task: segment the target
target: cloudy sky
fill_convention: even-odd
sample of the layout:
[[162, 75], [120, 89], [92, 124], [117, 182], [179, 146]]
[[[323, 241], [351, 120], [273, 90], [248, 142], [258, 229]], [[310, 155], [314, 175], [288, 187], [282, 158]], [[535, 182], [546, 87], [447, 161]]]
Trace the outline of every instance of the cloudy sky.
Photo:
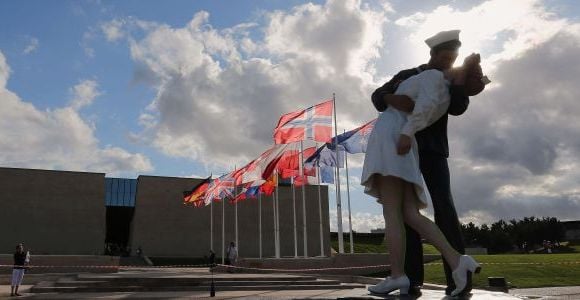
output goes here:
[[[468, 53], [481, 52], [485, 72], [493, 82], [485, 92], [471, 99], [469, 110], [460, 117], [451, 117], [449, 127], [453, 194], [462, 221], [479, 223], [529, 216], [554, 216], [565, 220], [580, 219], [580, 72], [580, 10], [575, 1], [537, 0], [441, 1], [397, 0], [257, 1], [141, 1], [0, 1], [0, 166], [12, 167], [104, 172], [109, 176], [134, 178], [140, 174], [197, 177], [223, 173], [248, 162], [272, 144], [272, 130], [281, 114], [316, 104], [337, 94], [338, 131], [353, 129], [378, 115], [370, 103], [370, 93], [400, 69], [414, 67], [428, 60], [428, 49], [422, 40], [441, 30], [462, 29], [459, 63]], [[350, 156], [349, 169], [354, 230], [363, 231], [384, 226], [378, 205], [363, 193], [359, 183], [363, 156]], [[335, 202], [331, 199], [331, 214], [336, 215]]]

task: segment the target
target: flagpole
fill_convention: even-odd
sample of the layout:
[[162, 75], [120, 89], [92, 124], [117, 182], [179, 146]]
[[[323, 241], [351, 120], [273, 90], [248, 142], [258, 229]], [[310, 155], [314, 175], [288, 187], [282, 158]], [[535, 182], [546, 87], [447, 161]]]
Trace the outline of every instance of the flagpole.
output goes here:
[[292, 198], [293, 200], [293, 219], [294, 239], [294, 257], [297, 258], [298, 256], [297, 234], [297, 230], [296, 213], [296, 205], [294, 181], [293, 177], [291, 177]]
[[258, 194], [259, 210], [259, 257], [261, 260], [262, 256], [262, 223], [261, 208], [262, 204], [261, 197], [261, 193], [259, 190]]
[[342, 228], [342, 210], [341, 206], [340, 183], [339, 162], [338, 141], [337, 127], [336, 106], [336, 102], [335, 93], [333, 93], [333, 108], [335, 136], [335, 142], [336, 146], [335, 148], [337, 160], [336, 168], [336, 172], [337, 176], [335, 182], [336, 195], [337, 213], [337, 223], [338, 235], [339, 253], [344, 253], [343, 229]]
[[[345, 150], [344, 154], [345, 156], [345, 162], [347, 190], [348, 211], [349, 215], [349, 221], [350, 241], [350, 254], [354, 253], [353, 236], [352, 226], [351, 211], [350, 197], [349, 180], [348, 165], [348, 161], [347, 156], [348, 158], [348, 154]], [[338, 148], [338, 145], [335, 146]]]
[[303, 145], [303, 141], [300, 141], [300, 153], [299, 158], [300, 156], [299, 172], [300, 176], [304, 177], [304, 181], [302, 185], [302, 191], [303, 213], [303, 232], [304, 258], [308, 257], [307, 234], [307, 230], [306, 209], [306, 199], [305, 186], [307, 182], [307, 178], [305, 177], [304, 176], [304, 165], [303, 167], [304, 162], [303, 151], [304, 153]]
[[[317, 173], [318, 193], [318, 200], [319, 212], [320, 232], [320, 246], [321, 256], [324, 256], [323, 234], [322, 210], [321, 199], [321, 190], [320, 171], [320, 167], [317, 167]], [[318, 144], [317, 147], [318, 149]]]
[[280, 233], [279, 212], [279, 191], [278, 193], [279, 187], [279, 180], [277, 171], [274, 172], [274, 173], [276, 177], [276, 189], [275, 193], [276, 197], [275, 201], [276, 213], [275, 212], [276, 218], [276, 249], [275, 247], [276, 253], [276, 258], [280, 258]]
[[274, 238], [274, 246], [275, 250], [274, 257], [276, 257], [277, 250], [277, 241], [276, 243], [277, 238], [276, 219], [276, 194], [274, 193], [270, 196], [272, 197], [273, 219]]
[[[225, 264], [225, 200], [222, 200], [222, 265]], [[212, 200], [213, 202], [213, 199]]]
[[213, 201], [211, 201], [210, 204], [210, 250], [214, 251], [212, 250], [214, 249], [213, 247]]
[[[234, 189], [233, 198], [235, 202], [234, 204], [235, 206], [235, 243], [238, 250], [238, 255], [240, 251], [240, 247], [238, 237], [238, 201], [236, 200], [237, 194], [237, 186], [234, 178]], [[234, 174], [237, 170], [237, 165], [235, 165], [234, 168]]]

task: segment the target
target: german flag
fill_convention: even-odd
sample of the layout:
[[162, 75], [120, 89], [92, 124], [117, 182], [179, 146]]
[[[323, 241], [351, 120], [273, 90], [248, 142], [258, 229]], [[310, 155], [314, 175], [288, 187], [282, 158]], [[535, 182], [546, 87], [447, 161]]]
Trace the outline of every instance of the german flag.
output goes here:
[[278, 183], [278, 179], [276, 175], [272, 175], [267, 181], [260, 186], [260, 192], [264, 193], [267, 196], [271, 196], [275, 189]]
[[211, 181], [211, 175], [205, 179], [190, 190], [183, 192], [183, 200], [184, 204], [192, 204], [196, 207], [202, 206], [204, 202], [205, 194], [209, 185]]

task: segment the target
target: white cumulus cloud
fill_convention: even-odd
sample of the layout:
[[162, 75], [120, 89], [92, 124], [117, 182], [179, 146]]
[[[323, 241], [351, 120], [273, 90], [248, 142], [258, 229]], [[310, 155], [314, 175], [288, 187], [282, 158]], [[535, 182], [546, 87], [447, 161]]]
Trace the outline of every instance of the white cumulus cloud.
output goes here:
[[372, 116], [372, 110], [356, 104], [367, 99], [372, 85], [372, 69], [367, 60], [377, 56], [382, 37], [381, 28], [384, 19], [382, 13], [374, 12], [354, 0], [332, 1], [319, 5], [307, 4], [286, 12], [278, 11], [265, 14], [265, 38], [252, 40], [247, 32], [257, 27], [255, 23], [247, 23], [221, 30], [214, 29], [209, 22], [211, 16], [206, 12], [198, 12], [185, 27], [174, 28], [163, 24], [155, 24], [146, 28], [137, 24], [140, 20], [126, 19], [124, 30], [143, 30], [144, 35], [130, 34], [127, 39], [132, 57], [136, 64], [136, 79], [154, 85], [158, 93], [143, 114], [141, 120], [145, 126], [140, 134], [142, 139], [146, 140], [167, 155], [196, 159], [209, 164], [228, 166], [235, 162], [244, 163], [253, 158], [272, 142], [272, 131], [280, 114], [307, 107], [332, 97], [334, 91], [337, 95], [339, 119], [344, 124], [361, 124]]
[[72, 99], [70, 104], [73, 109], [77, 110], [83, 107], [91, 104], [95, 98], [102, 94], [98, 89], [98, 83], [94, 80], [83, 80], [69, 90]]
[[94, 128], [84, 120], [77, 110], [81, 106], [90, 104], [94, 98], [98, 96], [97, 83], [93, 81], [84, 81], [71, 89], [73, 100], [71, 106], [43, 111], [39, 110], [32, 104], [23, 100], [15, 93], [7, 89], [6, 84], [9, 78], [10, 69], [2, 52], [0, 52], [0, 137], [0, 161], [3, 166], [14, 167], [101, 172], [116, 174], [125, 173], [143, 172], [152, 170], [151, 161], [141, 153], [131, 153], [121, 148], [113, 146], [100, 147], [95, 135]]

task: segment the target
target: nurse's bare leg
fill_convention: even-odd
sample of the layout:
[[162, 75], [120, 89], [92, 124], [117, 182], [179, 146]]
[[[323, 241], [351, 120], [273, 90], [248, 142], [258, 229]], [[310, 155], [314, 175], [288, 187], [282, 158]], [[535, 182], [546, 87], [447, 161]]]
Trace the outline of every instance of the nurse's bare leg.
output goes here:
[[423, 238], [427, 240], [436, 248], [437, 248], [453, 270], [457, 267], [460, 255], [449, 243], [437, 225], [431, 220], [420, 213], [418, 205], [419, 201], [413, 184], [406, 182], [405, 181], [404, 186], [403, 217], [406, 224], [407, 224], [420, 234]]
[[395, 278], [404, 275], [405, 249], [405, 230], [402, 212], [403, 207], [402, 203], [404, 198], [404, 181], [399, 178], [391, 176], [382, 176], [374, 175], [378, 176], [380, 199], [383, 205], [383, 213], [385, 220], [385, 234], [387, 238], [387, 246], [389, 254], [389, 258], [391, 267], [391, 277]]

